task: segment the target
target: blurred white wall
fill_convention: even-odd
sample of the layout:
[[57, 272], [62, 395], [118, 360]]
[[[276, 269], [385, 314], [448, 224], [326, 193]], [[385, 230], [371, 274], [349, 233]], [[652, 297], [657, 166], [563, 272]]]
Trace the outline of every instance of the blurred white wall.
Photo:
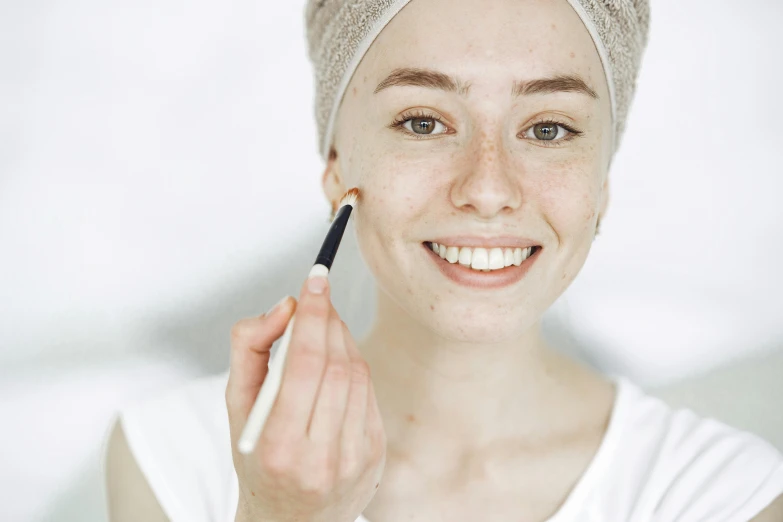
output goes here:
[[[240, 0], [101, 2], [94, 0], [31, 0], [0, 5], [0, 446], [0, 521], [101, 521], [104, 514], [100, 488], [100, 445], [113, 413], [129, 400], [226, 367], [229, 326], [239, 318], [263, 311], [285, 293], [295, 293], [325, 229], [328, 210], [319, 186], [322, 163], [317, 154], [311, 73], [305, 50], [302, 0], [274, 3]], [[624, 142], [613, 166], [613, 193], [610, 211], [586, 268], [549, 317], [552, 333], [568, 351], [608, 371], [625, 373], [645, 386], [664, 386], [748, 357], [783, 349], [783, 278], [778, 267], [783, 251], [783, 181], [779, 156], [783, 133], [783, 101], [780, 96], [783, 5], [779, 0], [735, 2], [654, 0], [650, 42]], [[349, 285], [354, 254], [349, 246], [337, 265], [340, 307], [359, 331], [367, 321], [348, 307], [352, 295], [368, 303], [367, 289]]]

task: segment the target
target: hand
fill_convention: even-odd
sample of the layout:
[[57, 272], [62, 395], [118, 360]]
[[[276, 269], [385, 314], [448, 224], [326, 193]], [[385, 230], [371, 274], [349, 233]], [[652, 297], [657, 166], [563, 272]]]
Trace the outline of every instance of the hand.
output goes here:
[[[231, 329], [231, 363], [226, 396], [231, 435], [233, 459], [239, 482], [239, 502], [236, 521], [281, 522], [291, 520], [313, 522], [354, 522], [373, 497], [382, 475], [386, 456], [386, 437], [371, 380], [369, 367], [360, 354], [350, 333], [332, 305], [329, 296], [328, 281], [324, 278], [312, 278], [305, 282], [298, 306], [293, 298], [287, 298], [266, 315], [239, 320]], [[271, 346], [283, 333], [296, 307], [296, 316], [279, 393], [254, 452], [248, 456], [239, 453], [237, 443], [255, 399], [266, 376]], [[320, 282], [324, 288], [321, 294], [312, 289]]]

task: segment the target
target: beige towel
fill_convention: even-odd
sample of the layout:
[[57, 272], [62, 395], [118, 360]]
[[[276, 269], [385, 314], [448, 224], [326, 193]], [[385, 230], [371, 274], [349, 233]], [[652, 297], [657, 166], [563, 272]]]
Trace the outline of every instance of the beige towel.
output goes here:
[[[309, 55], [314, 67], [316, 91], [315, 114], [318, 127], [320, 153], [326, 161], [330, 150], [336, 114], [348, 84], [356, 68], [372, 42], [386, 25], [410, 0], [308, 0], [305, 10], [306, 31]], [[591, 35], [601, 58], [609, 87], [614, 127], [614, 151], [618, 147], [622, 136], [628, 111], [635, 89], [636, 78], [647, 39], [649, 24], [649, 0], [567, 0], [581, 18]]]

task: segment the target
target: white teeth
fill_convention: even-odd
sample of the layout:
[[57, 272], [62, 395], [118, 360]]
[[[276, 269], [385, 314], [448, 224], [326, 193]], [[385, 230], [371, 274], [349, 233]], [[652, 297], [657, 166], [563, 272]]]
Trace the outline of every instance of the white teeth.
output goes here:
[[511, 266], [520, 266], [532, 253], [534, 247], [523, 248], [497, 247], [489, 249], [485, 248], [456, 247], [430, 242], [430, 248], [440, 257], [453, 264], [457, 263], [475, 270], [485, 272], [502, 269]]
[[459, 264], [463, 265], [470, 266], [471, 262], [472, 254], [471, 248], [464, 247], [459, 250], [459, 256], [458, 258]]
[[471, 262], [471, 268], [476, 269], [485, 270], [490, 268], [489, 257], [487, 250], [483, 248], [475, 248], [472, 253]]
[[494, 270], [495, 269], [500, 269], [504, 268], [504, 256], [502, 248], [492, 248], [489, 252], [489, 268]]

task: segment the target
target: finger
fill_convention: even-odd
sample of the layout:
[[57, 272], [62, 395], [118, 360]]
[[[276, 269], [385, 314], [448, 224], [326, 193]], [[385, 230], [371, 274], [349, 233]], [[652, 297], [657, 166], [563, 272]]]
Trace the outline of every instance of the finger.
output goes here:
[[[327, 280], [323, 277], [311, 277], [306, 281], [301, 292], [286, 362], [284, 368], [278, 397], [271, 410], [267, 423], [268, 437], [274, 440], [290, 440], [297, 439], [306, 435], [318, 390], [326, 364], [326, 340], [327, 326], [331, 307]], [[319, 281], [323, 287], [320, 294], [316, 290]]]
[[231, 346], [229, 375], [225, 395], [232, 436], [234, 440], [238, 437], [267, 373], [271, 347], [275, 340], [282, 335], [296, 306], [296, 301], [288, 295], [267, 313], [258, 317], [242, 319], [233, 325], [230, 335]]
[[346, 325], [343, 323], [343, 335], [347, 352], [351, 365], [351, 378], [346, 410], [341, 439], [341, 451], [343, 455], [350, 456], [358, 461], [363, 461], [365, 444], [365, 431], [370, 381], [370, 368], [359, 352]]
[[311, 441], [325, 445], [337, 445], [345, 414], [350, 382], [351, 366], [343, 336], [343, 324], [336, 310], [331, 307], [327, 330], [327, 362], [316, 400], [308, 431], [308, 435]]

